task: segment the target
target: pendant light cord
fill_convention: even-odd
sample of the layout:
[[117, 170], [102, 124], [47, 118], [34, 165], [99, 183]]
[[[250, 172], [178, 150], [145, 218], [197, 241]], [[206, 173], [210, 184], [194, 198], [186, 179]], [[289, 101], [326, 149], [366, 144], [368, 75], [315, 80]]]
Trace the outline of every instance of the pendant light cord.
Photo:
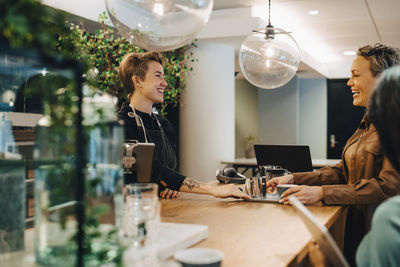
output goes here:
[[269, 0], [269, 4], [268, 9], [269, 9], [268, 14], [268, 26], [271, 26], [271, 20], [270, 22], [271, 14], [270, 15], [271, 7], [271, 0]]

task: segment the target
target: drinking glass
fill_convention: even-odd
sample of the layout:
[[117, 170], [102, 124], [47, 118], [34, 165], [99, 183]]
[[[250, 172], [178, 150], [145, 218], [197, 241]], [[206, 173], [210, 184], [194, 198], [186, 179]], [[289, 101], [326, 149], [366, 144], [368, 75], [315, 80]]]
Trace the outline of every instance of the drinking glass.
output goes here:
[[153, 244], [158, 234], [160, 223], [160, 205], [158, 197], [158, 185], [153, 183], [135, 183], [133, 184], [129, 184], [124, 187], [123, 194], [124, 201], [123, 216], [123, 224], [121, 241], [126, 245], [132, 245], [136, 247], [145, 247]]

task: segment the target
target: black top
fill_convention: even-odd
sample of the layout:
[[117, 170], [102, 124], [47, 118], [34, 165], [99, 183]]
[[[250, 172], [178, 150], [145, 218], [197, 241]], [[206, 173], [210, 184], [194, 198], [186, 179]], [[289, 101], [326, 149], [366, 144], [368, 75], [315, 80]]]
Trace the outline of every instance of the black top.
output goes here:
[[[161, 188], [163, 187], [160, 181], [164, 181], [168, 188], [174, 190], [178, 191], [186, 177], [176, 171], [176, 146], [174, 140], [174, 130], [170, 122], [163, 116], [150, 114], [135, 110], [136, 114], [141, 118], [146, 131], [147, 137], [149, 143], [154, 143], [155, 147], [152, 166], [151, 181], [158, 183]], [[136, 120], [133, 116], [132, 108], [125, 102], [118, 113], [118, 117], [124, 121], [125, 139], [131, 139], [136, 140], [139, 142], [145, 142], [144, 132], [141, 126], [137, 125]], [[137, 178], [125, 175], [125, 182], [128, 183], [137, 182]], [[162, 128], [162, 129], [158, 126], [157, 119], [153, 116], [157, 116]]]

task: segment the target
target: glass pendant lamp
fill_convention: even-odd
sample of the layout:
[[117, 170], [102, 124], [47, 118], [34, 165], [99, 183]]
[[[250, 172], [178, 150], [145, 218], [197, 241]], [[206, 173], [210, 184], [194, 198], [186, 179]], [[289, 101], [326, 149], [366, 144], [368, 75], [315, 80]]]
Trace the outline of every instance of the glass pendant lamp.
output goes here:
[[211, 13], [213, 4], [213, 0], [105, 0], [106, 6], [109, 16], [121, 35], [137, 46], [149, 51], [167, 51], [179, 48], [191, 42], [207, 22]]
[[252, 32], [244, 41], [241, 46], [239, 53], [239, 62], [242, 73], [249, 82], [258, 87], [266, 89], [272, 89], [280, 87], [284, 85], [291, 80], [297, 71], [300, 61], [299, 48], [294, 38], [285, 30], [272, 26], [270, 19], [270, 14], [271, 4], [269, 0], [269, 12], [268, 25], [264, 28], [260, 28]]

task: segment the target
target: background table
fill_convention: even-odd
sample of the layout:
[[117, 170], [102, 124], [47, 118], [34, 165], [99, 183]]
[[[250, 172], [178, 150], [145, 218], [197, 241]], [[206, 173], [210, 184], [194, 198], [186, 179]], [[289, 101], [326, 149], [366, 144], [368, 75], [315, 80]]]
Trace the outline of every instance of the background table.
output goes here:
[[[237, 158], [233, 161], [221, 161], [221, 165], [225, 165], [228, 167], [232, 167], [236, 170], [243, 174], [247, 172], [250, 168], [252, 172], [252, 177], [255, 177], [258, 173], [259, 171], [257, 163], [256, 158]], [[316, 169], [327, 166], [333, 166], [340, 162], [340, 159], [312, 159], [312, 165], [314, 169]]]
[[[225, 255], [222, 266], [294, 266], [308, 254], [307, 244], [311, 241], [311, 236], [301, 220], [295, 212], [294, 208], [288, 205], [264, 203], [257, 203], [231, 199], [218, 199], [211, 196], [181, 193], [181, 199], [162, 200], [162, 221], [171, 222], [201, 224], [208, 225], [209, 229], [208, 238], [198, 243], [194, 247], [204, 247], [213, 248], [223, 251]], [[343, 212], [343, 208], [338, 206], [308, 206], [311, 211], [321, 223], [329, 228], [340, 218]]]

